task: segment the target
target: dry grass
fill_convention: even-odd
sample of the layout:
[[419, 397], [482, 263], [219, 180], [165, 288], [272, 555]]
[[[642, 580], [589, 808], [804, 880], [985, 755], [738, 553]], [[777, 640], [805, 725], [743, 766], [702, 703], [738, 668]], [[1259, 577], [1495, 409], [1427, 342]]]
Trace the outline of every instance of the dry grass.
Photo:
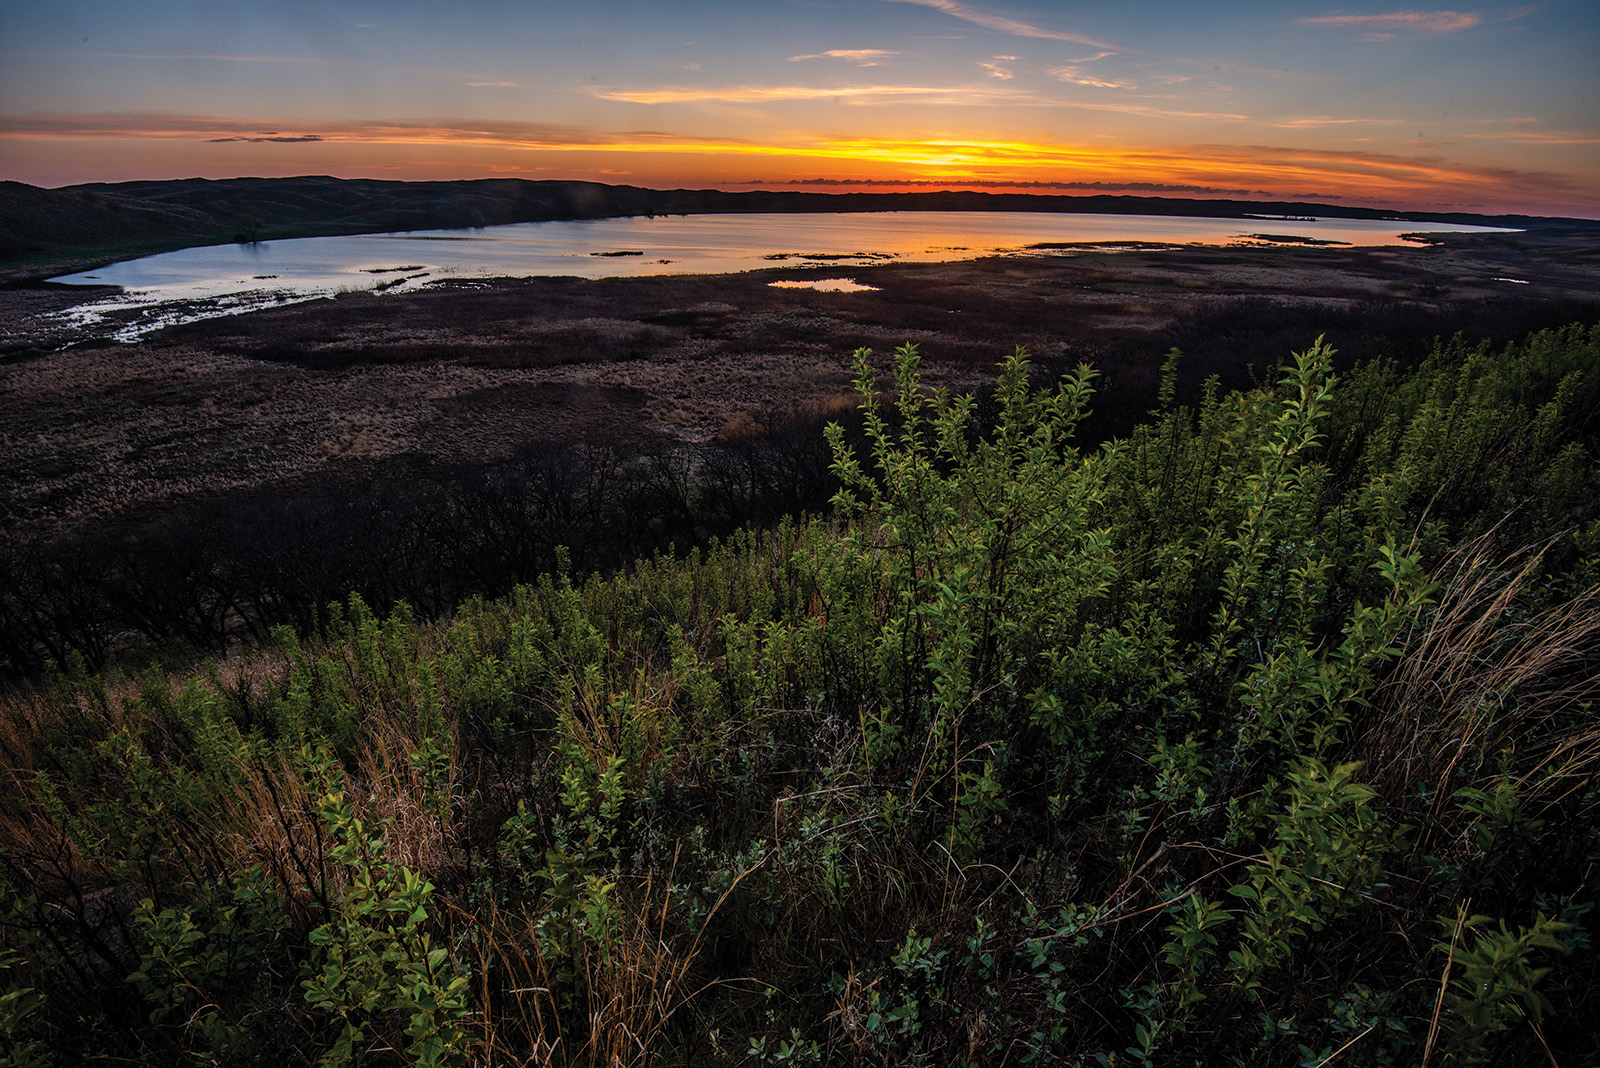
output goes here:
[[1497, 554], [1492, 532], [1463, 547], [1451, 558], [1435, 611], [1408, 639], [1401, 662], [1374, 697], [1375, 716], [1350, 748], [1368, 756], [1367, 777], [1386, 796], [1396, 801], [1422, 793], [1432, 798], [1431, 824], [1444, 812], [1454, 789], [1469, 781], [1512, 775], [1524, 806], [1567, 806], [1593, 783], [1600, 768], [1600, 727], [1592, 707], [1600, 692], [1600, 590], [1590, 589], [1567, 601], [1529, 613], [1524, 608], [1537, 580], [1547, 546]]
[[[452, 919], [467, 931], [472, 974], [479, 978], [478, 1004], [484, 1007], [470, 1025], [476, 1040], [475, 1064], [604, 1068], [646, 1068], [669, 1046], [669, 1031], [677, 1015], [719, 982], [697, 979], [698, 965], [711, 919], [748, 872], [744, 872], [712, 907], [693, 935], [673, 912], [670, 871], [660, 891], [652, 875], [636, 888], [627, 907], [619, 910], [620, 926], [604, 944], [585, 943], [580, 957], [563, 973], [539, 950], [541, 918], [525, 909], [506, 914], [493, 905], [475, 911], [455, 907]], [[581, 1009], [581, 1029], [563, 1028], [561, 1004], [577, 995]], [[579, 989], [562, 988], [562, 974]]]
[[458, 798], [458, 765], [453, 759], [443, 783], [430, 783], [410, 755], [419, 751], [425, 742], [390, 722], [385, 724], [358, 758], [358, 771], [350, 783], [351, 797], [364, 798], [369, 819], [383, 826], [387, 859], [422, 874], [438, 873], [451, 863], [457, 836], [464, 825], [452, 817]]
[[492, 901], [474, 910], [454, 908], [452, 921], [472, 935], [462, 941], [469, 971], [477, 980], [476, 1002], [483, 1007], [470, 1022], [479, 1062], [486, 1068], [515, 1065], [519, 1068], [541, 1068], [564, 1064], [571, 1051], [565, 1046], [558, 1007], [556, 981], [538, 948], [536, 922], [525, 910], [509, 916]]
[[[223, 872], [261, 864], [279, 882], [287, 898], [305, 904], [325, 886], [337, 894], [344, 872], [328, 861], [329, 831], [315, 812], [317, 787], [283, 753], [258, 754], [224, 740], [206, 749], [213, 772], [233, 782], [160, 829], [175, 863], [192, 853], [193, 864]], [[54, 729], [46, 720], [76, 719], [86, 737], [126, 736], [160, 766], [194, 756], [187, 752], [163, 752], [165, 729], [147, 702], [149, 682], [113, 677], [99, 698], [91, 689], [49, 699], [40, 691], [19, 687], [0, 693], [0, 751], [6, 762], [0, 792], [14, 801], [0, 808], [0, 848], [58, 882], [104, 885], [107, 878], [98, 863], [85, 860], [77, 843], [96, 840], [90, 813], [74, 812], [70, 818], [80, 826], [66, 827], [41, 800], [35, 780], [43, 740]], [[365, 737], [343, 787], [368, 821], [382, 826], [388, 859], [425, 875], [436, 875], [450, 865], [462, 823], [452, 817], [459, 803], [459, 762], [451, 752], [441, 780], [430, 780], [413, 756], [424, 747], [415, 704], [380, 694], [366, 694], [360, 717]], [[224, 669], [243, 692], [283, 691], [291, 665], [280, 651], [258, 650], [230, 661]], [[459, 734], [450, 709], [441, 707], [437, 733], [453, 741]], [[438, 653], [439, 628], [427, 627], [422, 638], [430, 653]], [[176, 701], [185, 679], [176, 675], [166, 677], [167, 696]], [[115, 778], [127, 770], [113, 762], [104, 771]]]
[[589, 1035], [582, 1061], [593, 1068], [642, 1068], [651, 1061], [673, 1017], [697, 991], [690, 988], [690, 977], [700, 946], [700, 939], [675, 936], [670, 923], [670, 894], [662, 893], [659, 903], [651, 903], [652, 885], [646, 882], [641, 906], [629, 913], [629, 928], [609, 951], [592, 952], [586, 959]]

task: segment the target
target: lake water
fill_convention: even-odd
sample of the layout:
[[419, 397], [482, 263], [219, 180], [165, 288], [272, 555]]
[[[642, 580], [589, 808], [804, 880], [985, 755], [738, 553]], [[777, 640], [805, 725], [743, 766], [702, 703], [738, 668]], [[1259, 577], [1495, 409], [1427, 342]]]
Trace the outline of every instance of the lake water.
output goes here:
[[[889, 262], [938, 262], [1021, 252], [1034, 245], [1167, 243], [1225, 245], [1267, 235], [1362, 246], [1404, 243], [1401, 233], [1484, 231], [1490, 228], [1399, 221], [1246, 217], [1236, 219], [1011, 212], [898, 212], [884, 213], [707, 215], [526, 223], [469, 230], [430, 231], [300, 239], [188, 248], [51, 279], [57, 283], [120, 286], [123, 292], [62, 313], [81, 325], [110, 324], [109, 336], [130, 340], [161, 325], [326, 296], [349, 289], [411, 290], [440, 279], [561, 275], [591, 278], [661, 274], [728, 273], [786, 266], [856, 268]], [[1086, 250], [1054, 249], [1045, 254], [1069, 255]]]

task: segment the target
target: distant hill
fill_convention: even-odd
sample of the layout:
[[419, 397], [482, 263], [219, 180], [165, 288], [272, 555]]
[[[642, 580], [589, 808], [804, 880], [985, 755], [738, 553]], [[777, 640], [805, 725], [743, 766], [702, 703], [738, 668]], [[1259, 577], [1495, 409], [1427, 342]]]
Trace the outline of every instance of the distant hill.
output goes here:
[[124, 195], [80, 189], [45, 189], [12, 181], [0, 182], [0, 259], [8, 260], [54, 249], [85, 249], [197, 238], [212, 233], [216, 224], [208, 214], [184, 207], [151, 202]]
[[659, 213], [665, 193], [582, 182], [499, 180], [421, 183], [304, 177], [285, 179], [258, 179], [147, 181], [45, 189], [16, 182], [0, 182], [0, 262], [6, 265], [135, 254], [180, 247], [235, 241], [425, 229], [475, 227], [515, 222]]
[[1037, 211], [1230, 217], [1276, 215], [1456, 222], [1524, 228], [1595, 227], [1595, 221], [1510, 215], [1403, 212], [1299, 202], [1256, 202], [1125, 196], [1056, 196], [958, 191], [887, 193], [826, 193], [791, 191], [658, 190], [587, 182], [492, 179], [466, 181], [410, 182], [313, 176], [292, 178], [193, 179], [90, 184], [49, 189], [8, 181], [0, 182], [0, 266], [15, 269], [81, 260], [104, 260], [194, 245], [307, 236], [475, 227], [534, 221], [670, 214], [907, 211]]

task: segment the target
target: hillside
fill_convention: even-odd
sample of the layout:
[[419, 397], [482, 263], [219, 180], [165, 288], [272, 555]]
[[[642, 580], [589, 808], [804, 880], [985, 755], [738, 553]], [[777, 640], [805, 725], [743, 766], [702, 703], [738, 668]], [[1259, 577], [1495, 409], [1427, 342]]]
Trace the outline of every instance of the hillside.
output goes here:
[[[1377, 358], [1335, 377], [1329, 339], [1314, 341], [1252, 389], [1179, 391], [1182, 354], [1169, 355], [1149, 419], [1103, 446], [1079, 442], [1100, 379], [1088, 365], [1041, 383], [1023, 353], [1006, 361], [992, 398], [924, 391], [915, 349], [857, 362], [861, 433], [826, 432], [838, 491], [827, 517], [797, 517], [608, 577], [574, 574], [569, 555], [504, 599], [472, 598], [435, 624], [352, 597], [215, 663], [96, 675], [77, 658], [49, 685], [11, 690], [0, 705], [0, 739], [12, 774], [0, 789], [1, 1021], [13, 1062], [276, 1064], [1440, 1065], [1581, 1063], [1597, 1046], [1600, 690], [1600, 325], [1570, 325], [1501, 348], [1453, 340], [1409, 371]], [[502, 544], [524, 526], [483, 531]]]
[[127, 250], [149, 251], [230, 241], [435, 228], [474, 227], [501, 223], [646, 213], [646, 191], [579, 182], [480, 181], [410, 183], [309, 177], [290, 179], [177, 180], [84, 185], [48, 190], [13, 182], [0, 183], [0, 261], [45, 257], [92, 257]]

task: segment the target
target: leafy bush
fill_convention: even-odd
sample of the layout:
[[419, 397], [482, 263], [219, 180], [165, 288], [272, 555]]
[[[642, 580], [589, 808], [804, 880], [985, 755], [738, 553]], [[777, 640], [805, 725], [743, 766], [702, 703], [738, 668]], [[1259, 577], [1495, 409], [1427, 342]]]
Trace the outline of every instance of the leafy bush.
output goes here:
[[1412, 371], [1368, 364], [1339, 379], [1320, 340], [1258, 388], [1179, 399], [1181, 355], [1168, 355], [1159, 409], [1128, 437], [1095, 446], [1077, 440], [1097, 383], [1087, 366], [1041, 388], [1024, 352], [1005, 361], [991, 406], [924, 390], [909, 346], [885, 369], [858, 353], [862, 436], [829, 430], [836, 508], [599, 576], [552, 552], [552, 570], [501, 599], [469, 598], [438, 623], [352, 595], [303, 632], [281, 627], [257, 648], [189, 672], [97, 675], [77, 661], [50, 686], [6, 695], [0, 734], [12, 772], [0, 797], [5, 1051], [17, 1063], [130, 1060], [315, 1063], [1397, 1064], [1542, 1063], [1592, 1051], [1599, 972], [1586, 923], [1596, 903], [1600, 518], [1592, 411], [1600, 330], [1575, 326], [1493, 353], [1454, 341]]

